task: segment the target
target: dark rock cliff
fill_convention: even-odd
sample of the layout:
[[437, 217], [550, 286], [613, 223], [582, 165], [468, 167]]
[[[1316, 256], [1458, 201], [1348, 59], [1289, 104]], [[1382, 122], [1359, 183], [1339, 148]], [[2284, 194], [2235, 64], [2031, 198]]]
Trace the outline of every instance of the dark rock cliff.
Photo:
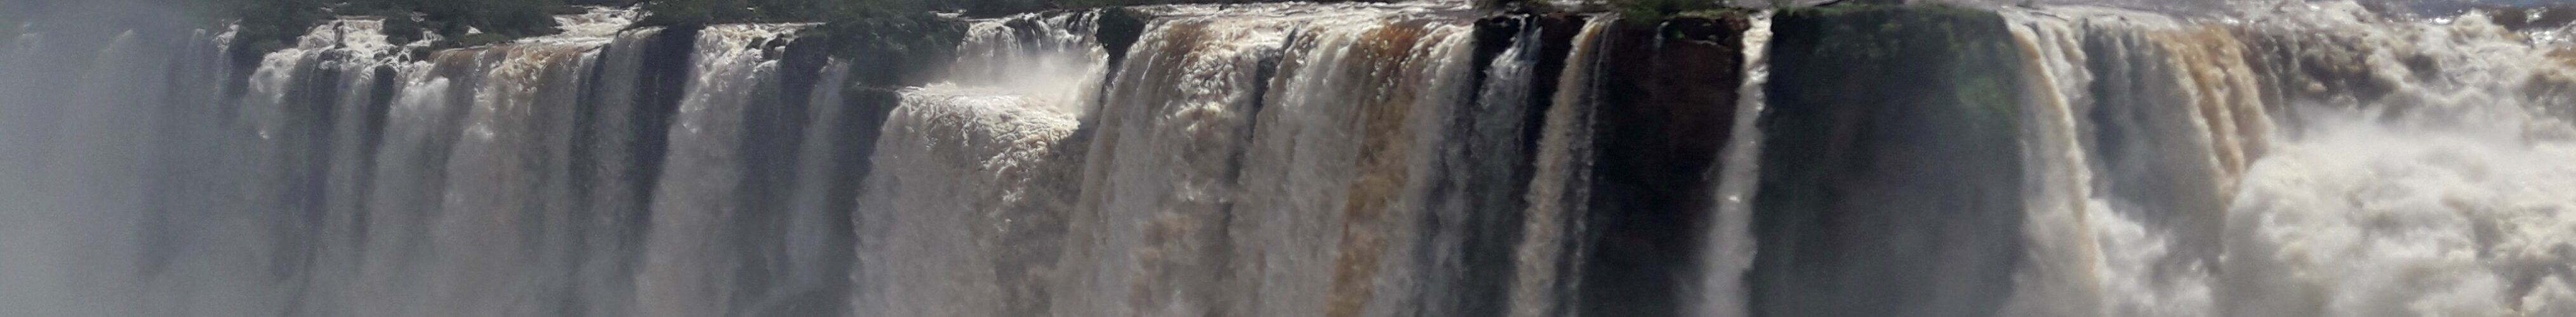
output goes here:
[[1703, 225], [1712, 219], [1717, 157], [1732, 132], [1743, 71], [1742, 32], [1750, 25], [1743, 14], [1732, 12], [1711, 16], [1682, 16], [1643, 23], [1622, 23], [1610, 43], [1598, 129], [1593, 208], [1587, 231], [1601, 234], [1586, 258], [1581, 312], [1589, 316], [1678, 316], [1685, 304], [1694, 301], [1684, 287], [1697, 282], [1697, 259]]
[[2022, 260], [2020, 225], [2023, 216], [2021, 160], [2017, 135], [2019, 56], [2001, 18], [1993, 13], [1940, 7], [1832, 7], [1784, 11], [1776, 21], [1769, 113], [1761, 121], [1768, 135], [1754, 218], [1760, 253], [1748, 278], [1753, 316], [1991, 316], [2011, 289], [2011, 274]]

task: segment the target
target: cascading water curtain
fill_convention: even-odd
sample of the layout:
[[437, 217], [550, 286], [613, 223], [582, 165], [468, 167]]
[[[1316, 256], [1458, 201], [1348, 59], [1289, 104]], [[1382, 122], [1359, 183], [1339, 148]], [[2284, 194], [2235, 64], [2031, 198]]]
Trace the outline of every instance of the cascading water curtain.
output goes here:
[[[1471, 2], [1193, 4], [920, 16], [931, 25], [873, 34], [870, 23], [658, 23], [656, 8], [560, 7], [547, 34], [515, 38], [449, 24], [444, 15], [354, 15], [349, 6], [315, 6], [311, 24], [222, 23], [158, 1], [103, 1], [1, 4], [0, 137], [0, 316], [2576, 316], [2576, 97], [2575, 11], [2508, 1], [1995, 1], [1774, 3], [1675, 13], [1626, 1], [1482, 8]], [[951, 53], [894, 63], [886, 51]]]

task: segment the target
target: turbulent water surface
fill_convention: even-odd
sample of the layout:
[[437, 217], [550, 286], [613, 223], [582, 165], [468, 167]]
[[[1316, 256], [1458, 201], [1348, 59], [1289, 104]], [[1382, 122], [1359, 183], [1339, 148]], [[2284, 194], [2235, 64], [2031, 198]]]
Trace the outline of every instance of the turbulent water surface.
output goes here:
[[[866, 58], [833, 55], [835, 37], [798, 23], [633, 28], [641, 13], [605, 7], [559, 17], [564, 33], [460, 49], [393, 41], [380, 17], [332, 18], [276, 52], [236, 49], [231, 28], [190, 25], [171, 10], [112, 1], [0, 25], [0, 308], [12, 316], [2576, 316], [2576, 62], [2575, 27], [2537, 22], [2547, 11], [2455, 8], [2523, 4], [2363, 1], [2070, 1], [1828, 6], [1643, 17], [1601, 12], [1481, 12], [1462, 3], [1180, 5], [1051, 12], [967, 20], [949, 63], [896, 77]], [[89, 19], [120, 14], [168, 19]]]

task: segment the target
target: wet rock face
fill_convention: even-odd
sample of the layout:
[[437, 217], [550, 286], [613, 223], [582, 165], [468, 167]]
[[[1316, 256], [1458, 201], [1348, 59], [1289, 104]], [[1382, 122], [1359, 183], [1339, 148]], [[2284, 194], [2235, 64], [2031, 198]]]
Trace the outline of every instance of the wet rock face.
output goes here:
[[[701, 30], [697, 27], [673, 27], [656, 34], [645, 49], [642, 64], [647, 67], [637, 76], [641, 83], [635, 99], [642, 110], [627, 118], [638, 131], [666, 131], [684, 95], [686, 85], [690, 79], [691, 52], [695, 51], [695, 39]], [[651, 190], [657, 186], [663, 158], [667, 152], [668, 136], [664, 134], [638, 133], [638, 155], [633, 156], [638, 162], [632, 165], [634, 175], [642, 175], [633, 197], [651, 197]], [[636, 206], [649, 206], [650, 202], [645, 200]]]
[[1658, 23], [1625, 23], [1611, 39], [1600, 114], [1597, 139], [1599, 150], [1590, 231], [1602, 235], [1586, 257], [1582, 313], [1593, 316], [1666, 316], [1679, 314], [1682, 306], [1693, 299], [1680, 297], [1685, 281], [1697, 281], [1694, 269], [1700, 235], [1696, 229], [1708, 220], [1713, 202], [1715, 161], [1732, 131], [1743, 71], [1742, 33], [1750, 24], [1740, 13], [1712, 17], [1674, 17]]
[[[1443, 311], [1460, 316], [1503, 316], [1512, 313], [1511, 279], [1490, 277], [1512, 276], [1517, 268], [1515, 247], [1524, 236], [1527, 205], [1523, 198], [1529, 188], [1540, 130], [1545, 124], [1545, 115], [1557, 87], [1553, 82], [1564, 73], [1575, 39], [1588, 20], [1585, 16], [1569, 14], [1506, 14], [1480, 18], [1475, 25], [1475, 55], [1472, 65], [1480, 65], [1473, 82], [1488, 83], [1498, 70], [1490, 69], [1515, 45], [1527, 45], [1519, 58], [1530, 63], [1521, 75], [1536, 82], [1524, 88], [1527, 94], [1517, 105], [1508, 106], [1497, 104], [1456, 114], [1462, 124], [1452, 129], [1482, 129], [1469, 127], [1466, 122], [1491, 113], [1471, 113], [1503, 108], [1518, 108], [1517, 122], [1505, 123], [1489, 122], [1477, 123], [1505, 131], [1516, 144], [1504, 147], [1514, 150], [1495, 151], [1493, 156], [1479, 156], [1476, 160], [1506, 169], [1483, 177], [1466, 191], [1509, 198], [1473, 205], [1460, 221], [1468, 228], [1459, 257], [1463, 259], [1460, 276], [1475, 277], [1456, 280], [1451, 293], [1435, 295], [1431, 311]], [[1519, 43], [1526, 31], [1532, 43]], [[1470, 102], [1480, 104], [1501, 102], [1479, 99]], [[1478, 98], [1499, 97], [1479, 94]]]
[[1759, 254], [1747, 280], [1754, 316], [1992, 316], [2011, 289], [2011, 274], [2022, 261], [2022, 240], [2018, 231], [2023, 221], [2021, 156], [2017, 138], [2020, 64], [2010, 35], [1999, 17], [1991, 13], [1933, 6], [1820, 8], [1783, 12], [1776, 21], [1769, 111], [1762, 121], [1768, 136], [1754, 218]]
[[1117, 65], [1126, 57], [1128, 48], [1138, 41], [1153, 17], [1129, 8], [1118, 8], [1114, 9], [1105, 9], [1098, 21], [1099, 25], [1095, 36], [1109, 54], [1108, 65]]

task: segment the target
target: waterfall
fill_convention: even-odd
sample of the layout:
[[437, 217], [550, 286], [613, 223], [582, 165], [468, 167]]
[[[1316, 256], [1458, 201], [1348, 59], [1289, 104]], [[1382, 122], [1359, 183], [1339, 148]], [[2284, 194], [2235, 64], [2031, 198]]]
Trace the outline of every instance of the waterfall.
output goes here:
[[1083, 143], [1068, 139], [1077, 125], [1071, 116], [1046, 104], [1014, 96], [960, 95], [930, 88], [906, 92], [902, 104], [891, 114], [873, 159], [878, 171], [871, 174], [858, 208], [860, 310], [871, 314], [937, 316], [1035, 315], [1044, 313], [1043, 289], [1051, 284], [1045, 273], [1062, 235], [1062, 213], [1071, 206], [1074, 150]]
[[1446, 124], [1428, 116], [1461, 106], [1468, 98], [1473, 48], [1465, 21], [1429, 15], [1409, 7], [1352, 5], [1324, 11], [1309, 7], [1267, 8], [1174, 17], [1153, 22], [1112, 81], [1093, 140], [1063, 268], [1071, 271], [1054, 301], [1058, 314], [1247, 315], [1382, 315], [1410, 311], [1430, 294], [1411, 273], [1443, 260], [1416, 253], [1423, 219], [1417, 199], [1432, 180], [1420, 178], [1436, 149], [1414, 144], [1439, 137]]
[[1487, 22], [1508, 24], [1509, 43], [1491, 58], [1473, 102], [1460, 105], [1466, 115], [1444, 116], [1437, 114], [1416, 115], [1430, 120], [1445, 120], [1445, 139], [1421, 143], [1438, 146], [1437, 169], [1426, 169], [1424, 196], [1419, 199], [1434, 226], [1426, 244], [1432, 249], [1424, 254], [1448, 254], [1449, 258], [1436, 258], [1422, 278], [1431, 302], [1423, 303], [1425, 312], [1456, 315], [1496, 315], [1508, 291], [1509, 280], [1489, 278], [1509, 271], [1515, 230], [1520, 226], [1516, 213], [1502, 212], [1522, 207], [1527, 172], [1523, 169], [1530, 152], [1522, 139], [1534, 99], [1542, 27], [1535, 16], [1515, 16]]
[[[42, 286], [59, 292], [5, 291], [0, 307], [43, 313], [68, 314], [87, 311], [131, 312], [119, 306], [78, 302], [84, 297], [116, 295], [140, 284], [139, 278], [112, 273], [143, 268], [138, 260], [147, 259], [145, 237], [85, 234], [135, 232], [146, 215], [138, 211], [148, 207], [142, 200], [119, 199], [111, 193], [150, 186], [151, 143], [157, 142], [159, 130], [130, 128], [151, 125], [160, 117], [159, 103], [173, 87], [167, 83], [132, 84], [151, 75], [143, 63], [165, 57], [156, 51], [179, 49], [160, 38], [168, 35], [125, 31], [112, 34], [93, 51], [71, 52], [37, 36], [21, 36], [19, 46], [11, 49], [21, 57], [42, 54], [75, 54], [85, 60], [76, 65], [43, 65], [31, 60], [10, 61], [13, 71], [76, 70], [62, 78], [25, 92], [52, 96], [0, 102], [0, 112], [15, 113], [5, 120], [10, 127], [0, 144], [36, 150], [0, 156], [1, 175], [20, 180], [43, 180], [10, 185], [9, 207], [0, 207], [0, 214], [25, 220], [0, 226], [9, 232], [0, 250], [14, 255], [0, 261], [0, 282]], [[81, 146], [89, 142], [108, 142], [116, 146]], [[52, 110], [46, 102], [75, 105]]]
[[1560, 304], [1573, 297], [1575, 281], [1563, 280], [1568, 276], [1579, 276], [1581, 262], [1568, 255], [1580, 251], [1577, 232], [1587, 188], [1578, 185], [1589, 178], [1589, 135], [1595, 127], [1591, 117], [1599, 91], [1592, 85], [1598, 74], [1591, 70], [1604, 62], [1595, 55], [1603, 48], [1606, 29], [1619, 21], [1615, 16], [1596, 16], [1587, 20], [1573, 45], [1551, 105], [1547, 108], [1534, 163], [1535, 169], [1527, 198], [1528, 209], [1515, 259], [1517, 271], [1514, 277], [1511, 315], [1516, 316], [1567, 315], [1572, 308]]
[[[655, 178], [641, 166], [660, 170], [661, 138], [637, 138], [645, 130], [664, 134], [656, 103], [681, 104], [660, 87], [703, 87], [761, 80], [745, 72], [694, 84], [660, 79], [681, 75], [652, 65], [675, 60], [728, 61], [687, 56], [744, 53], [732, 47], [703, 54], [672, 51], [662, 29], [623, 31], [634, 11], [596, 8], [558, 18], [570, 32], [483, 47], [429, 51], [425, 43], [388, 43], [377, 18], [346, 18], [324, 22], [287, 49], [261, 56], [235, 88], [224, 88], [224, 46], [232, 34], [199, 30], [177, 42], [178, 58], [111, 53], [114, 76], [155, 76], [152, 71], [173, 72], [164, 86], [112, 88], [127, 83], [163, 84], [165, 79], [93, 76], [75, 97], [82, 111], [111, 111], [106, 105], [154, 106], [105, 114], [64, 113], [61, 117], [129, 122], [81, 122], [79, 128], [150, 127], [129, 132], [65, 131], [74, 134], [128, 139], [109, 143], [155, 145], [165, 154], [103, 152], [86, 160], [121, 166], [97, 171], [155, 172], [161, 176], [62, 175], [76, 179], [143, 183], [116, 186], [154, 189], [134, 206], [102, 205], [109, 197], [63, 199], [90, 209], [150, 211], [125, 220], [96, 218], [139, 240], [111, 242], [149, 257], [97, 263], [140, 263], [122, 271], [145, 272], [130, 285], [99, 286], [100, 291], [132, 295], [137, 304], [118, 309], [132, 315], [624, 315], [623, 311], [665, 311], [636, 308], [643, 242], [644, 195]], [[725, 86], [692, 104], [749, 104], [751, 87]], [[785, 30], [765, 26], [707, 37]], [[66, 193], [110, 193], [122, 191], [84, 189]], [[36, 46], [23, 38], [11, 50]], [[90, 169], [52, 169], [86, 174]]]
[[776, 255], [785, 261], [777, 275], [782, 281], [768, 290], [765, 298], [745, 315], [829, 315], [841, 313], [850, 288], [848, 274], [854, 256], [846, 245], [853, 242], [849, 211], [864, 167], [858, 151], [871, 148], [856, 145], [865, 141], [850, 131], [873, 127], [861, 122], [863, 115], [844, 107], [849, 97], [844, 90], [854, 70], [846, 61], [830, 61], [819, 73], [820, 78], [806, 100], [812, 122], [805, 130], [793, 170], [796, 175], [793, 187], [782, 207], [787, 214], [777, 237], [784, 254]]
[[[2262, 106], [2282, 122], [2267, 144], [2238, 152], [2262, 157], [2241, 167], [2224, 165], [2238, 183], [2224, 212], [2222, 275], [2214, 279], [2220, 314], [2418, 315], [2433, 314], [2543, 315], [2568, 313], [2570, 265], [2562, 251], [2539, 251], [2535, 245], [2568, 245], [2568, 215], [2551, 211], [2576, 203], [2565, 195], [2535, 193], [2566, 191], [2560, 175], [2566, 157], [2568, 125], [2548, 94], [2526, 89], [2567, 71], [2569, 64], [2549, 56], [2562, 48], [2524, 46], [2515, 36], [2475, 15], [2440, 24], [2381, 24], [2353, 18], [2360, 9], [2348, 3], [2280, 13], [2278, 25], [2248, 27], [2278, 37], [2244, 40], [2252, 52], [2268, 45], [2314, 45], [2311, 41], [2341, 38], [2364, 41], [2345, 55], [2301, 56], [2292, 58], [2345, 57], [2368, 63], [2363, 65], [2329, 65], [2314, 60], [2246, 59], [2264, 68], [2294, 62], [2300, 67], [2358, 67], [2369, 76], [2304, 80], [2346, 80], [2385, 88], [2341, 90], [2328, 83], [2322, 103]], [[2281, 300], [2312, 300], [2307, 305], [2289, 305]], [[2347, 276], [2329, 280], [2291, 276]], [[2394, 271], [2412, 272], [2402, 279]]]
[[[2023, 143], [2026, 169], [2039, 172], [2024, 176], [2028, 220], [2020, 230], [2032, 242], [2032, 253], [2041, 258], [2031, 268], [2016, 273], [2015, 295], [2005, 306], [2005, 314], [2031, 316], [2058, 315], [2105, 315], [2100, 274], [2099, 245], [2081, 228], [2091, 228], [2097, 202], [2092, 199], [2092, 175], [2083, 157], [2078, 129], [2091, 75], [2078, 65], [2085, 56], [2075, 24], [2033, 12], [2004, 11], [2024, 61]], [[2138, 311], [2124, 311], [2124, 315], [2145, 313]]]
[[1087, 111], [1106, 77], [1108, 53], [1098, 39], [1100, 12], [1077, 12], [1057, 15], [1028, 14], [974, 23], [968, 27], [967, 36], [958, 49], [958, 58], [951, 67], [948, 82], [960, 85], [982, 87], [986, 89], [1013, 91], [1055, 105], [1063, 112], [1082, 113]]
[[[2040, 245], [2034, 270], [2024, 272], [2015, 308], [2032, 315], [2092, 314], [2130, 316], [2278, 315], [2547, 315], [2564, 308], [2563, 273], [2538, 273], [2524, 257], [2510, 250], [2533, 239], [2507, 242], [2493, 237], [2515, 235], [2483, 218], [2542, 224], [2563, 222], [2543, 214], [2497, 214], [2471, 200], [2442, 197], [2467, 192], [2524, 207], [2566, 204], [2567, 200], [2513, 200], [2512, 193], [2551, 187], [2540, 181], [2509, 189], [2433, 180], [2471, 175], [2442, 172], [2463, 163], [2482, 167], [2549, 156], [2556, 146], [2532, 137], [2563, 128], [2557, 119], [2526, 119], [2549, 98], [2525, 93], [2524, 71], [2498, 65], [2548, 65], [2544, 51], [2530, 51], [2476, 15], [2439, 24], [2369, 22], [2354, 19], [2360, 9], [2345, 2], [2284, 11], [2244, 26], [2201, 25], [2135, 12], [2075, 7], [2008, 12], [2036, 68], [2033, 83], [2054, 90], [2028, 111], [2053, 119], [2029, 138], [2049, 178], [2036, 181], [2053, 210], [2035, 207], [2025, 233]], [[2327, 40], [2375, 41], [2376, 48], [2318, 45]], [[2405, 38], [2463, 44], [2460, 49], [2417, 46]], [[2398, 268], [2419, 274], [2402, 282], [2382, 282]], [[2553, 168], [2529, 165], [2515, 175], [2543, 175]], [[2359, 60], [2393, 67], [2335, 64], [2337, 59]], [[2452, 125], [2469, 120], [2502, 130]], [[2494, 145], [2498, 139], [2522, 139], [2514, 145]], [[2436, 206], [2409, 203], [2451, 199]]]
[[0, 312], [47, 316], [586, 316], [2562, 316], [2576, 313], [2576, 134], [2576, 54], [2550, 10], [2480, 7], [2459, 13], [2342, 0], [2297, 2], [1957, 1], [1912, 4], [1844, 3], [1648, 14], [1575, 4], [1536, 10], [1481, 10], [1466, 1], [1150, 5], [941, 19], [946, 58], [910, 66], [844, 50], [886, 43], [845, 23], [650, 24], [645, 8], [578, 7], [554, 18], [561, 32], [456, 48], [434, 34], [385, 34], [410, 22], [367, 16], [326, 17], [295, 38], [268, 38], [256, 24], [226, 27], [132, 0], [46, 6], [0, 26]]
[[1413, 144], [1442, 128], [1415, 118], [1456, 106], [1465, 90], [1461, 64], [1467, 64], [1464, 27], [1451, 21], [1391, 20], [1319, 21], [1289, 41], [1252, 124], [1240, 167], [1241, 199], [1230, 211], [1234, 221], [1216, 226], [1239, 236], [1234, 252], [1240, 267], [1263, 292], [1297, 292], [1266, 299], [1252, 307], [1261, 314], [1317, 313], [1330, 316], [1379, 315], [1410, 308], [1414, 296], [1409, 273], [1386, 271], [1414, 269], [1413, 246], [1401, 244], [1417, 239], [1418, 207], [1412, 205], [1415, 157], [1429, 155]]
[[1710, 223], [1700, 265], [1708, 269], [1695, 297], [1702, 302], [1692, 308], [1698, 316], [1743, 316], [1748, 315], [1743, 273], [1750, 268], [1758, 254], [1751, 221], [1752, 213], [1751, 199], [1758, 183], [1763, 135], [1758, 123], [1767, 106], [1763, 88], [1770, 75], [1766, 55], [1771, 36], [1771, 20], [1777, 11], [1754, 13], [1742, 37], [1744, 68], [1735, 106], [1733, 130], [1724, 151], [1717, 187], [1716, 219]]
[[696, 39], [691, 81], [670, 118], [667, 158], [651, 200], [642, 263], [637, 274], [637, 302], [644, 315], [701, 316], [740, 314], [743, 303], [755, 301], [768, 277], [761, 275], [766, 254], [758, 242], [768, 225], [765, 212], [752, 205], [770, 199], [750, 190], [762, 180], [757, 168], [771, 164], [753, 160], [769, 156], [751, 144], [765, 141], [758, 131], [775, 123], [759, 121], [762, 113], [780, 111], [778, 90], [781, 68], [777, 60], [771, 59], [802, 25], [714, 25], [700, 31]]
[[1022, 15], [971, 24], [947, 82], [903, 91], [877, 140], [872, 167], [856, 210], [858, 291], [854, 306], [863, 315], [940, 316], [1031, 316], [1048, 314], [1057, 256], [1063, 252], [1067, 213], [1072, 212], [1086, 141], [1076, 136], [1081, 112], [1087, 110], [1106, 75], [1107, 52], [1093, 37], [1098, 13], [1086, 12], [1061, 15]]

